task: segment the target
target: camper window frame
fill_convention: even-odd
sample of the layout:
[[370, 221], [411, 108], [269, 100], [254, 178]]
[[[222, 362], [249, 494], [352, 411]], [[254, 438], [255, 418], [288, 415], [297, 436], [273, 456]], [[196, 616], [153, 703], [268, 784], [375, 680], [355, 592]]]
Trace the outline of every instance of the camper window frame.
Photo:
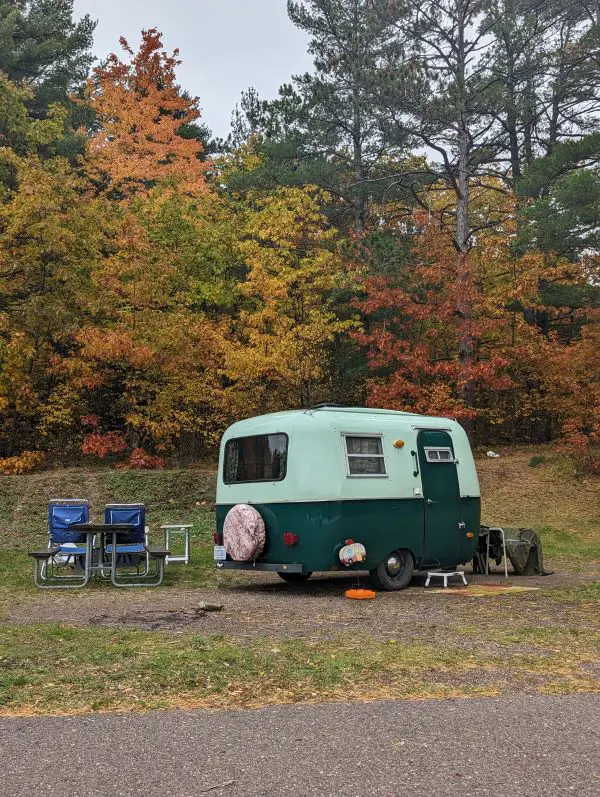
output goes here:
[[[284, 481], [287, 477], [288, 468], [289, 446], [290, 442], [288, 433], [283, 432], [269, 432], [265, 433], [250, 435], [245, 435], [229, 439], [224, 443], [223, 456], [222, 479], [225, 486], [232, 486], [250, 484], [275, 484]], [[269, 437], [280, 436], [284, 437], [286, 441], [285, 458], [283, 473], [281, 477], [277, 479], [256, 479], [228, 481], [226, 472], [227, 458], [227, 446], [231, 443], [253, 438]]]
[[[447, 446], [428, 446], [423, 448], [427, 464], [457, 464], [454, 453], [451, 447]], [[442, 451], [450, 453], [450, 458], [446, 459], [437, 458], [437, 459], [430, 458], [430, 453], [434, 452], [438, 453]]]
[[[346, 466], [346, 472], [347, 478], [355, 479], [366, 478], [371, 479], [375, 478], [380, 479], [384, 478], [388, 480], [389, 476], [387, 462], [383, 443], [384, 435], [375, 433], [343, 432], [341, 434], [343, 442]], [[347, 442], [348, 438], [369, 439], [376, 439], [380, 441], [381, 445], [381, 454], [349, 454]], [[358, 458], [368, 458], [368, 457], [380, 459], [383, 461], [384, 472], [368, 474], [352, 473], [350, 467], [350, 460]]]

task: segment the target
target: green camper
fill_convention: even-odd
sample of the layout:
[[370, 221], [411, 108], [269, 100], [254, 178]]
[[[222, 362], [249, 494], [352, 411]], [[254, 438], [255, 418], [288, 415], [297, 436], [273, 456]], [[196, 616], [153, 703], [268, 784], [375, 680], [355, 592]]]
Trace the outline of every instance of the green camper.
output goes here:
[[480, 524], [480, 490], [472, 452], [464, 429], [455, 420], [383, 410], [323, 405], [312, 409], [277, 413], [244, 420], [229, 428], [222, 439], [217, 490], [217, 524], [215, 552], [216, 567], [277, 572], [286, 581], [304, 581], [314, 572], [348, 569], [348, 556], [353, 570], [368, 570], [377, 588], [393, 591], [407, 586], [415, 569], [451, 569], [474, 558]]

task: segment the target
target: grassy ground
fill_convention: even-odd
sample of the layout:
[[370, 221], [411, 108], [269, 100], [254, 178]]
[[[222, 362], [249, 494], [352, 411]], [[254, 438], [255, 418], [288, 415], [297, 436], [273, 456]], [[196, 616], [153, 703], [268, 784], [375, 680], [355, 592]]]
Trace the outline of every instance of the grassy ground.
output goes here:
[[398, 699], [485, 696], [499, 695], [509, 687], [560, 694], [597, 690], [597, 680], [588, 668], [596, 664], [600, 642], [600, 633], [583, 634], [563, 629], [560, 633], [531, 628], [496, 633], [496, 655], [485, 655], [474, 646], [472, 651], [416, 643], [403, 645], [394, 640], [375, 642], [367, 636], [342, 636], [319, 643], [293, 639], [276, 643], [266, 638], [243, 646], [227, 639], [190, 634], [175, 637], [160, 633], [99, 629], [77, 629], [54, 624], [34, 627], [11, 627], [0, 630], [0, 712], [7, 714], [79, 713], [102, 710], [141, 710], [182, 707], [239, 707], [343, 699], [360, 700], [384, 698]]
[[488, 525], [530, 527], [536, 529], [541, 535], [545, 555], [552, 566], [571, 571], [588, 569], [590, 562], [600, 562], [600, 477], [577, 478], [571, 460], [546, 447], [502, 451], [499, 459], [478, 458], [477, 464], [482, 488], [483, 522]]
[[[233, 574], [217, 574], [212, 561], [214, 475], [206, 471], [177, 471], [153, 473], [71, 470], [0, 479], [0, 714], [15, 715], [202, 706], [216, 708], [341, 699], [463, 697], [518, 691], [558, 692], [600, 691], [600, 520], [600, 479], [577, 480], [568, 461], [547, 449], [501, 452], [501, 458], [478, 461], [484, 499], [484, 523], [534, 527], [541, 532], [547, 566], [574, 580], [535, 592], [476, 600], [433, 595], [417, 587], [405, 593], [380, 597], [368, 610], [340, 599], [337, 586], [278, 590], [264, 575], [264, 588]], [[33, 589], [26, 549], [44, 544], [46, 502], [51, 496], [88, 496], [97, 518], [105, 501], [144, 501], [155, 540], [162, 522], [193, 522], [193, 564], [168, 567], [166, 589], [119, 594], [105, 585], [93, 585], [80, 593], [42, 594]], [[141, 602], [149, 609], [184, 606], [193, 615], [194, 599], [217, 594], [246, 614], [256, 605], [256, 616], [243, 620], [253, 627], [251, 639], [241, 639], [232, 632], [236, 617], [222, 619], [219, 634], [199, 633], [180, 626], [153, 631], [120, 626], [122, 617]], [[288, 615], [296, 639], [272, 631]], [[115, 627], [94, 626], [90, 620], [101, 611]], [[352, 632], [323, 635], [323, 627], [352, 628]], [[77, 622], [61, 619], [82, 613]], [[530, 467], [533, 456], [544, 459]]]
[[215, 473], [211, 471], [181, 470], [146, 472], [83, 469], [78, 468], [44, 472], [25, 476], [0, 476], [0, 608], [16, 592], [34, 592], [31, 576], [31, 563], [25, 552], [47, 545], [47, 503], [53, 497], [82, 497], [90, 500], [91, 520], [102, 521], [103, 506], [108, 503], [140, 502], [145, 503], [151, 543], [162, 543], [161, 524], [180, 522], [193, 525], [190, 534], [194, 556], [192, 564], [186, 568], [172, 568], [167, 571], [166, 584], [187, 587], [208, 586], [216, 582], [212, 551], [214, 526]]
[[160, 524], [182, 522], [194, 524], [193, 534], [199, 539], [203, 539], [207, 530], [207, 511], [215, 504], [215, 472], [198, 470], [180, 470], [148, 472], [105, 470], [90, 470], [78, 468], [50, 471], [24, 476], [0, 476], [0, 549], [28, 549], [32, 546], [44, 545], [47, 525], [47, 502], [53, 498], [67, 497], [88, 498], [91, 506], [91, 519], [101, 521], [104, 504], [114, 502], [140, 502], [145, 504], [149, 524], [154, 535], [160, 534]]

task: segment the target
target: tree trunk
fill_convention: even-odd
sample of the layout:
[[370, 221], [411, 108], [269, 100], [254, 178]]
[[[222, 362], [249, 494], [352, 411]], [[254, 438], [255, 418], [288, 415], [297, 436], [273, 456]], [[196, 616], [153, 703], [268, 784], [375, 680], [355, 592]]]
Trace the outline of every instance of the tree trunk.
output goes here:
[[512, 179], [513, 188], [521, 177], [521, 166], [518, 133], [517, 82], [515, 53], [512, 44], [511, 34], [517, 27], [517, 20], [515, 10], [514, 0], [505, 0], [505, 18], [502, 37], [506, 55], [506, 86], [507, 96], [506, 121], [508, 132]]
[[[353, 103], [353, 159], [354, 175], [357, 188], [357, 194], [355, 198], [355, 223], [356, 231], [359, 235], [364, 231], [365, 223], [365, 198], [363, 192], [364, 184], [362, 126], [361, 95], [359, 83], [356, 75], [353, 75], [352, 99]], [[354, 26], [353, 30], [354, 48], [357, 59], [358, 57], [358, 33], [361, 23], [360, 10], [357, 2], [354, 6]]]
[[362, 157], [361, 122], [360, 110], [357, 97], [355, 98], [354, 121], [353, 150], [353, 155], [354, 175], [357, 188], [357, 194], [355, 198], [355, 222], [356, 232], [360, 234], [364, 231], [365, 223], [365, 198], [363, 193], [364, 185], [364, 175]]
[[[465, 406], [469, 409], [473, 408], [475, 397], [475, 385], [470, 373], [474, 357], [474, 342], [471, 330], [471, 318], [470, 291], [472, 279], [469, 254], [469, 219], [470, 201], [469, 168], [470, 142], [467, 116], [466, 97], [465, 13], [467, 4], [462, 0], [457, 3], [458, 20], [457, 53], [457, 82], [459, 115], [458, 122], [458, 156], [457, 205], [455, 242], [458, 254], [458, 291], [457, 314], [459, 319], [458, 338], [458, 345], [460, 368], [460, 383], [458, 387], [458, 393]], [[468, 433], [472, 433], [472, 422], [466, 421], [464, 425]]]

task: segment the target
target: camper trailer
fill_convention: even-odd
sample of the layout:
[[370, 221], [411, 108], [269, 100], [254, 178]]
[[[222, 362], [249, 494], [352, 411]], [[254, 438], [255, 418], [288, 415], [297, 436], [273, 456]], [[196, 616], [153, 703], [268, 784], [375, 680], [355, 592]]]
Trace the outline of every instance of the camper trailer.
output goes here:
[[312, 409], [277, 413], [244, 420], [229, 428], [223, 438], [220, 453], [217, 495], [216, 563], [218, 568], [273, 571], [289, 582], [305, 581], [316, 571], [367, 570], [378, 589], [397, 590], [407, 586], [415, 569], [451, 569], [474, 558], [480, 525], [480, 490], [472, 452], [465, 431], [456, 420], [384, 410], [323, 405]]

